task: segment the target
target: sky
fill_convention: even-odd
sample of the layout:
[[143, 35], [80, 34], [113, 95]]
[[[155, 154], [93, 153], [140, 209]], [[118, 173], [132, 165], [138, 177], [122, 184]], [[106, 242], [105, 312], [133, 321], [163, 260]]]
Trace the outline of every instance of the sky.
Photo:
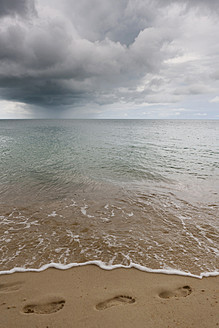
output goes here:
[[0, 119], [11, 118], [84, 118], [105, 119], [109, 118], [120, 119], [219, 119], [219, 0], [71, 0], [0, 0]]

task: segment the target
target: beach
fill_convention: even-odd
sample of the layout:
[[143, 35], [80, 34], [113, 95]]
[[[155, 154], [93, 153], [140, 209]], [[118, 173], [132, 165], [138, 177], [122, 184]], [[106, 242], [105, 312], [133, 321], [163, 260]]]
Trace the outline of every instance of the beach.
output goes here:
[[0, 0], [0, 328], [219, 328], [219, 40], [219, 0], [134, 0], [91, 1], [62, 0]]
[[218, 285], [219, 182], [218, 165], [218, 121], [130, 120], [28, 120], [0, 121], [1, 138], [0, 149], [0, 166], [0, 253], [0, 328], [27, 328], [103, 327], [190, 328], [215, 327], [219, 324]]
[[198, 327], [205, 328], [217, 327], [219, 323], [218, 283], [219, 277], [211, 277], [200, 279], [185, 276], [143, 272], [134, 268], [128, 269], [121, 268], [107, 271], [94, 265], [88, 265], [65, 270], [50, 268], [41, 272], [29, 272], [0, 275], [0, 309], [1, 313], [0, 328], [14, 328], [39, 327], [51, 328], [61, 327], [65, 328], [76, 327], [134, 327], [182, 327]]

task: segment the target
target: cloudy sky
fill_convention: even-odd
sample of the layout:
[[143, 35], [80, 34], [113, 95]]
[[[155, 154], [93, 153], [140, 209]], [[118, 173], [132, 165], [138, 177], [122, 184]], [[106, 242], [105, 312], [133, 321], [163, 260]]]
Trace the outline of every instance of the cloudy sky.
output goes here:
[[0, 0], [0, 118], [147, 118], [164, 118], [219, 119], [219, 0], [71, 0]]

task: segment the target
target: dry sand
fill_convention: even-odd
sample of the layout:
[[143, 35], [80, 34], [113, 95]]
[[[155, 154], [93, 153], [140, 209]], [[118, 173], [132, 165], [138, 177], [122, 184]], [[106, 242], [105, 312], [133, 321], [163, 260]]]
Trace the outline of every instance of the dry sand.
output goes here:
[[155, 274], [142, 272], [135, 269], [116, 269], [112, 271], [105, 271], [93, 265], [83, 266], [63, 271], [51, 268], [39, 273], [17, 273], [0, 276], [0, 328], [7, 328], [45, 328], [86, 327], [90, 328], [133, 327], [149, 328], [186, 327], [208, 328], [219, 327], [219, 315], [218, 288], [219, 276], [201, 279], [173, 275]]

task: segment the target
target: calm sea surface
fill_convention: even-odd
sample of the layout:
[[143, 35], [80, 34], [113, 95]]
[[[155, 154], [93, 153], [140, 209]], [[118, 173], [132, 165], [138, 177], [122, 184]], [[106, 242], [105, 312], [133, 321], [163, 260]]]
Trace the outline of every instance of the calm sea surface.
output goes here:
[[121, 264], [127, 266], [134, 263], [150, 269], [180, 270], [198, 275], [204, 272], [214, 272], [218, 271], [219, 227], [219, 121], [134, 120], [0, 120], [0, 271], [8, 270], [15, 267], [34, 268], [53, 262], [62, 264], [79, 263], [95, 260], [110, 266]]

